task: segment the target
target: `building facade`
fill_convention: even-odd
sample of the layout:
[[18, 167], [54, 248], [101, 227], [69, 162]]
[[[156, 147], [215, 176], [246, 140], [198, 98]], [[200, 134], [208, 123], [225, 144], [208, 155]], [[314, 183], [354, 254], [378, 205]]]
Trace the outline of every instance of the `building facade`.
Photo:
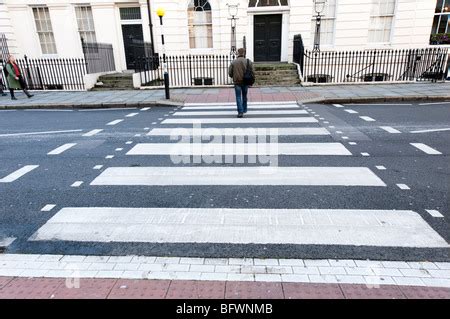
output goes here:
[[[179, 0], [175, 1], [159, 0], [149, 0], [151, 9], [155, 52], [161, 52], [161, 31], [165, 34], [166, 53], [171, 55], [200, 54], [226, 54], [230, 52], [231, 40], [231, 22], [228, 4], [238, 4], [236, 27], [237, 47], [246, 46], [249, 57], [257, 61], [275, 61], [292, 62], [294, 36], [300, 34], [306, 47], [312, 49], [315, 29], [315, 14], [313, 0]], [[0, 0], [0, 32], [6, 35], [11, 52], [21, 57], [25, 54], [30, 57], [83, 57], [81, 38], [88, 42], [111, 43], [114, 49], [115, 63], [118, 70], [132, 69], [133, 39], [151, 43], [151, 36], [147, 0]], [[450, 0], [328, 0], [322, 17], [321, 50], [338, 50], [404, 48], [422, 48], [430, 45], [430, 35], [437, 34], [444, 38], [431, 44], [445, 44], [445, 33], [450, 32], [449, 15]], [[157, 7], [165, 7], [163, 31], [156, 13]]]

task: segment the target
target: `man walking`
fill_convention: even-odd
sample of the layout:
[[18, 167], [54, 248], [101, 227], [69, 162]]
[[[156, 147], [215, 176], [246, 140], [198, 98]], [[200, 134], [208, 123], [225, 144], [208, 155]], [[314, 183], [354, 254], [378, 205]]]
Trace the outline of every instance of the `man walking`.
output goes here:
[[247, 113], [247, 104], [248, 100], [247, 98], [248, 90], [249, 86], [253, 84], [254, 80], [254, 73], [253, 64], [250, 60], [245, 58], [246, 51], [242, 47], [238, 51], [238, 57], [233, 61], [229, 67], [229, 75], [233, 80], [235, 86], [235, 90], [238, 113], [238, 118], [242, 118], [244, 113]]

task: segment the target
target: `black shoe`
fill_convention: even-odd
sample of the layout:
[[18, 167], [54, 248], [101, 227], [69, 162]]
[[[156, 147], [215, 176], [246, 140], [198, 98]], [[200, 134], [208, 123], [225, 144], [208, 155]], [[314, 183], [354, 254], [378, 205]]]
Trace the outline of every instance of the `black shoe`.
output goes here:
[[6, 93], [2, 93], [2, 96], [7, 96], [7, 94]]
[[17, 98], [15, 97], [11, 97], [12, 100], [17, 100]]
[[30, 98], [34, 96], [33, 94], [28, 94], [27, 97]]
[[243, 113], [239, 113], [237, 117], [239, 118], [243, 118]]

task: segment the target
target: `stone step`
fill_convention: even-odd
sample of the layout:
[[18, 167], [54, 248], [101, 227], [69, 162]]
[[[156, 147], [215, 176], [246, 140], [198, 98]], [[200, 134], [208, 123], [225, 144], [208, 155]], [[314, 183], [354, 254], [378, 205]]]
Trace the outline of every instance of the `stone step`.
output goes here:
[[105, 87], [97, 87], [97, 86], [93, 88], [92, 87], [91, 91], [109, 91], [113, 90], [118, 91], [132, 90], [135, 88], [129, 87], [117, 87], [113, 88]]
[[275, 63], [271, 64], [263, 63], [264, 64], [255, 63], [254, 65], [254, 69], [257, 70], [284, 70], [288, 69], [289, 70], [295, 70], [297, 69], [296, 65], [292, 64], [284, 63]]

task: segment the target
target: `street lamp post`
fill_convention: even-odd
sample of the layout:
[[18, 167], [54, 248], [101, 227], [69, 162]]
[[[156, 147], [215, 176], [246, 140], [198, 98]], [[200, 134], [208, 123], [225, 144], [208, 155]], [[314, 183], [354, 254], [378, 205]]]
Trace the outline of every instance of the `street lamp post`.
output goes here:
[[164, 75], [165, 95], [166, 99], [170, 99], [169, 82], [169, 77], [166, 56], [165, 43], [163, 25], [163, 18], [165, 14], [165, 10], [161, 7], [157, 9], [157, 14], [160, 18], [161, 34], [163, 57], [163, 67]]
[[151, 41], [151, 48], [152, 52], [151, 53], [153, 58], [155, 54], [154, 44], [153, 27], [151, 12], [150, 0], [147, 0], [147, 7], [149, 19], [149, 25]]
[[314, 9], [317, 15], [316, 16], [316, 22], [315, 26], [316, 26], [314, 42], [314, 46], [313, 51], [316, 52], [320, 51], [320, 38], [321, 18], [322, 18], [321, 14], [325, 8], [325, 7], [327, 0], [313, 0], [314, 2]]
[[317, 15], [316, 16], [315, 32], [314, 43], [313, 51], [314, 55], [314, 74], [316, 81], [318, 83], [317, 64], [318, 56], [320, 52], [320, 36], [321, 18], [321, 14], [325, 8], [325, 7], [327, 0], [313, 0], [314, 4], [314, 9]]
[[237, 51], [236, 36], [236, 22], [237, 18], [236, 17], [238, 13], [238, 8], [239, 4], [235, 4], [233, 5], [227, 4], [228, 8], [229, 14], [232, 17], [228, 19], [231, 20], [231, 55], [235, 56]]

